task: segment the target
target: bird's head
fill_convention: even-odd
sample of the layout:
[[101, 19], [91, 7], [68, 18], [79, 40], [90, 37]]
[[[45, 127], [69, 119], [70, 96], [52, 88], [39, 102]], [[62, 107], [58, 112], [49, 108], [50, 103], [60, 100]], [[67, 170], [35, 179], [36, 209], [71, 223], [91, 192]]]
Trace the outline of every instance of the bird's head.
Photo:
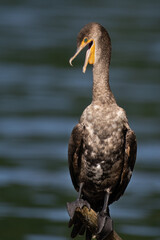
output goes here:
[[108, 33], [105, 29], [104, 27], [97, 23], [90, 23], [86, 25], [80, 30], [80, 31], [77, 37], [77, 50], [73, 57], [69, 60], [70, 65], [72, 66], [72, 62], [81, 51], [81, 50], [87, 46], [88, 46], [88, 50], [86, 51], [86, 55], [84, 64], [83, 69], [83, 73], [85, 73], [88, 63], [93, 65], [97, 63], [101, 60], [101, 61], [105, 61], [109, 63], [110, 63], [111, 53], [111, 43], [110, 38]]

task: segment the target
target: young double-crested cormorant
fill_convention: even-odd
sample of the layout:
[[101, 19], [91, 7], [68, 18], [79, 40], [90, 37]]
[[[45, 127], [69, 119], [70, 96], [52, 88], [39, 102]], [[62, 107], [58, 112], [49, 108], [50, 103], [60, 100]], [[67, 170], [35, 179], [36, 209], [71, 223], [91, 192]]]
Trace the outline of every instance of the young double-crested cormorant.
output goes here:
[[[71, 235], [73, 238], [78, 234], [84, 234], [85, 228], [79, 219], [72, 221], [76, 207], [81, 207], [87, 205], [94, 209], [98, 214], [98, 224], [97, 239], [103, 240], [112, 230], [112, 221], [109, 215], [108, 205], [119, 199], [124, 192], [130, 180], [135, 163], [137, 146], [136, 141], [136, 136], [129, 126], [125, 111], [118, 106], [109, 85], [109, 68], [111, 56], [111, 42], [108, 32], [99, 23], [89, 23], [82, 28], [77, 37], [77, 51], [70, 61], [71, 66], [73, 60], [85, 46], [89, 46], [86, 53], [85, 62], [83, 68], [84, 73], [88, 63], [93, 65], [93, 95], [91, 104], [86, 108], [82, 114], [79, 122], [73, 129], [69, 142], [68, 155], [70, 175], [75, 189], [79, 192], [78, 199], [74, 202], [68, 204], [68, 211], [71, 218], [71, 221], [74, 226]], [[92, 235], [88, 228], [86, 231], [86, 239], [91, 239]]]

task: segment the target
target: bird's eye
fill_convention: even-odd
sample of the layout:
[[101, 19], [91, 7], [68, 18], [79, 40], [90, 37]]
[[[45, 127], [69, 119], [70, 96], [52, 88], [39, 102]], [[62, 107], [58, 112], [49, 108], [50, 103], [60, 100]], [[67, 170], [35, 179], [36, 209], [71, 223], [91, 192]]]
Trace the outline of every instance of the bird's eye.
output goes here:
[[86, 36], [84, 39], [85, 44], [88, 40], [88, 38]]

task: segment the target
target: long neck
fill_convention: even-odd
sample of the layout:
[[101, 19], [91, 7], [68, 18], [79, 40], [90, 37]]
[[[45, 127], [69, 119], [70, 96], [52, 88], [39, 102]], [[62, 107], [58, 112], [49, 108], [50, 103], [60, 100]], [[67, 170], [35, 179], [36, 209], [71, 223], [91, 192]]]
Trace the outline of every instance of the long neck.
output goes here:
[[99, 101], [103, 103], [108, 103], [106, 104], [114, 103], [115, 101], [114, 97], [111, 91], [109, 83], [109, 63], [106, 63], [105, 61], [101, 61], [96, 64], [94, 64], [93, 69], [93, 93], [92, 100], [95, 101]]

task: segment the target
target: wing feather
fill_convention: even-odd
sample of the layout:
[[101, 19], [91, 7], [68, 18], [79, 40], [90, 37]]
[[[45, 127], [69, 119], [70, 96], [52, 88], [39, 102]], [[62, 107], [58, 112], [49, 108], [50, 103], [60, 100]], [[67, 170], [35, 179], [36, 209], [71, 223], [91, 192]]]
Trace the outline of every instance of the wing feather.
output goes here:
[[131, 178], [132, 174], [136, 159], [137, 148], [137, 144], [136, 137], [135, 133], [128, 127], [126, 132], [125, 139], [125, 144], [124, 159], [122, 172], [121, 177], [119, 183], [116, 188], [111, 197], [110, 202], [111, 203], [114, 201], [118, 200], [123, 194]]
[[68, 161], [70, 174], [72, 181], [72, 182], [74, 186], [77, 191], [79, 190], [78, 179], [78, 178], [80, 171], [81, 160], [82, 148], [82, 141], [83, 127], [78, 123], [73, 129], [69, 140], [68, 151]]

